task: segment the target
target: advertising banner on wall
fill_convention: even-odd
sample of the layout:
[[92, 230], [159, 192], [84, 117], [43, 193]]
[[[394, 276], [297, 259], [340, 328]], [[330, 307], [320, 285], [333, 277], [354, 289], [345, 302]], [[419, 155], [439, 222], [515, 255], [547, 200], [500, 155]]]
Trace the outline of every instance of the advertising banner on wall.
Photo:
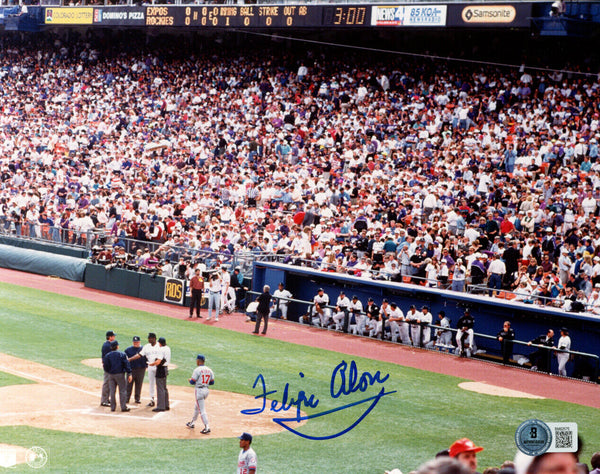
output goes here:
[[76, 25], [77, 24], [81, 25], [92, 24], [93, 22], [93, 13], [94, 9], [90, 7], [73, 7], [69, 8], [46, 8], [45, 13], [45, 24], [67, 25], [68, 24]]
[[185, 280], [181, 280], [173, 278], [165, 278], [164, 295], [164, 301], [168, 302], [182, 305], [184, 304], [185, 290]]
[[401, 27], [405, 26], [422, 27], [442, 27], [446, 25], [447, 9], [446, 5], [389, 5], [385, 6], [372, 6], [371, 26], [392, 26]]
[[109, 8], [94, 8], [93, 23], [100, 25], [129, 25], [134, 26], [145, 25], [146, 11], [146, 7], [111, 7]]
[[449, 5], [448, 20], [448, 26], [469, 27], [490, 27], [494, 28], [511, 27], [530, 27], [531, 7], [531, 3], [499, 4], [488, 3], [490, 4], [467, 4]]

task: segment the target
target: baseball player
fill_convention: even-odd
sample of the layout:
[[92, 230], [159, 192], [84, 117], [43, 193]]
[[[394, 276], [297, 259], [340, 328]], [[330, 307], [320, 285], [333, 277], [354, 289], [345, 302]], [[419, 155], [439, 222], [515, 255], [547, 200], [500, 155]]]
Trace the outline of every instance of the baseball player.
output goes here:
[[420, 345], [421, 335], [421, 327], [420, 322], [422, 317], [422, 313], [416, 309], [416, 305], [411, 305], [409, 310], [406, 315], [406, 319], [410, 324], [410, 333], [412, 341], [412, 345], [417, 347]]
[[205, 355], [199, 354], [196, 359], [197, 364], [197, 368], [193, 371], [192, 376], [189, 380], [190, 385], [195, 385], [195, 391], [196, 403], [194, 409], [194, 413], [191, 421], [185, 424], [187, 427], [191, 429], [195, 428], [195, 422], [199, 414], [205, 426], [201, 433], [204, 434], [209, 434], [211, 431], [208, 423], [208, 419], [205, 407], [205, 401], [209, 394], [208, 386], [214, 384], [214, 374], [212, 370], [205, 365]]
[[350, 326], [354, 335], [363, 335], [367, 318], [366, 314], [363, 314], [363, 307], [362, 303], [355, 294], [352, 298], [349, 308], [350, 314]]
[[390, 306], [389, 318], [388, 320], [391, 333], [391, 338], [392, 342], [397, 342], [399, 333], [401, 340], [402, 344], [410, 344], [408, 325], [404, 323], [405, 319], [402, 310], [398, 307], [396, 303], [391, 303]]
[[[452, 333], [450, 330], [442, 329], [437, 329], [436, 333], [437, 337], [436, 345], [448, 346], [452, 346]], [[443, 328], [450, 328], [450, 319], [446, 316], [445, 311], [440, 311], [438, 316], [439, 320], [439, 325]]]
[[256, 474], [257, 460], [256, 454], [250, 446], [252, 442], [252, 435], [245, 432], [239, 437], [240, 441], [239, 445], [241, 449], [238, 458], [237, 474]]
[[385, 337], [385, 328], [390, 328], [390, 324], [387, 322], [390, 316], [391, 308], [387, 299], [383, 299], [381, 306], [379, 310], [380, 315], [374, 330], [371, 330], [370, 336], [372, 335], [377, 338], [380, 334], [382, 341]]
[[[230, 286], [231, 278], [226, 266], [224, 264], [221, 268], [220, 281], [221, 279], [221, 299], [220, 306], [223, 311], [228, 307], [228, 303], [231, 304], [228, 299], [228, 295]], [[233, 307], [235, 304], [235, 294], [234, 292], [233, 301]], [[218, 313], [216, 320], [218, 320]]]
[[156, 335], [155, 333], [148, 333], [148, 343], [144, 345], [142, 349], [139, 353], [128, 359], [130, 362], [145, 356], [148, 364], [149, 389], [151, 400], [147, 406], [151, 407], [155, 407], [156, 379], [156, 374], [157, 366], [152, 364], [158, 359], [162, 359], [162, 348], [157, 344]]
[[346, 333], [348, 330], [348, 322], [349, 320], [348, 309], [350, 305], [350, 299], [345, 295], [344, 291], [340, 291], [336, 304], [336, 311], [332, 319], [336, 326], [336, 330], [340, 331], [343, 329]]
[[418, 321], [421, 326], [421, 330], [420, 334], [422, 337], [420, 341], [419, 346], [426, 347], [429, 343], [431, 339], [431, 329], [429, 325], [432, 324], [432, 315], [427, 306], [423, 306], [422, 308], [420, 321]]
[[319, 287], [317, 295], [314, 296], [313, 300], [314, 304], [312, 316], [319, 318], [320, 323], [321, 327], [327, 327], [330, 317], [331, 313], [330, 309], [326, 307], [329, 303], [329, 297], [322, 288]]
[[289, 290], [285, 289], [283, 283], [279, 283], [278, 289], [274, 291], [273, 296], [276, 302], [271, 311], [270, 317], [277, 317], [279, 311], [282, 319], [286, 320], [287, 318], [288, 307], [289, 303], [288, 299], [292, 298], [292, 294]]

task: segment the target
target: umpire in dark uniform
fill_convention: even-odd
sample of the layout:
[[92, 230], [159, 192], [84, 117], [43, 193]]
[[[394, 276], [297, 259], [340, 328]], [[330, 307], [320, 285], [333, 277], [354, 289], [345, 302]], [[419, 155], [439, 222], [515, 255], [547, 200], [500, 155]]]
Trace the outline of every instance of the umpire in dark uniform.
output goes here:
[[[141, 403], [141, 392], [147, 365], [147, 358], [143, 356], [130, 362], [132, 373], [132, 381], [127, 383], [127, 402], [129, 404], [134, 385], [135, 383], [135, 390], [134, 399], [136, 404]], [[134, 336], [132, 340], [134, 345], [128, 347], [125, 352], [129, 359], [140, 352], [142, 348], [139, 336]]]
[[[109, 399], [109, 378], [108, 374], [105, 369], [103, 376], [104, 376], [103, 381], [101, 396], [101, 406], [107, 407], [110, 406]], [[101, 351], [102, 362], [105, 356], [111, 351], [111, 343], [115, 340], [116, 334], [112, 330], [106, 331], [106, 340], [102, 346]]]
[[[132, 378], [131, 373], [131, 366], [124, 352], [118, 351], [119, 343], [114, 339], [111, 343], [111, 351], [103, 359], [104, 371], [108, 373], [109, 379], [110, 405], [113, 412], [116, 410], [116, 390], [118, 386], [121, 407], [121, 411], [126, 412], [130, 411], [126, 404], [127, 390], [127, 382], [131, 382]], [[128, 375], [126, 382], [125, 373]]]

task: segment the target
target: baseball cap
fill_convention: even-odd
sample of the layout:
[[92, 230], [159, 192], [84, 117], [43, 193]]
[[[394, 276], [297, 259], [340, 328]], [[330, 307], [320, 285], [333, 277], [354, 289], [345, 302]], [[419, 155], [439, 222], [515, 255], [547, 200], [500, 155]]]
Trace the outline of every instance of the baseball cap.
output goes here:
[[117, 347], [118, 347], [119, 344], [117, 340], [115, 340], [111, 342], [111, 348], [113, 348], [113, 349]]
[[203, 361], [205, 360], [205, 356], [202, 354], [198, 354], [196, 359], [199, 360], [203, 360]]
[[115, 336], [117, 335], [111, 330], [110, 330], [106, 332], [106, 337], [110, 337]]
[[485, 448], [476, 446], [469, 438], [463, 438], [456, 441], [451, 445], [449, 449], [449, 453], [450, 457], [455, 457], [461, 453], [472, 452], [476, 453], [481, 451]]
[[151, 331], [148, 335], [148, 338], [152, 338], [156, 339], [156, 334], [152, 332]]
[[241, 440], [252, 441], [252, 435], [246, 432], [243, 432], [239, 438]]
[[166, 345], [166, 339], [163, 337], [162, 337], [158, 339], [158, 342], [161, 344]]
[[134, 336], [132, 340], [134, 341], [132, 342], [138, 342], [140, 341], [140, 337], [138, 336]]
[[353, 295], [352, 298], [353, 299], [358, 299], [358, 296], [357, 295]]

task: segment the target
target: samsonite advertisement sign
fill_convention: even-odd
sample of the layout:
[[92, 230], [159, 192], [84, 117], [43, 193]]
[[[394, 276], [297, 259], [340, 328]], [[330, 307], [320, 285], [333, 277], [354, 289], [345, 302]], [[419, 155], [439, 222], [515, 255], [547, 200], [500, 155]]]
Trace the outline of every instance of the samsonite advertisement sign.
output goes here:
[[447, 9], [446, 5], [388, 5], [384, 6], [372, 6], [371, 26], [392, 26], [441, 27], [446, 26]]
[[448, 20], [448, 26], [471, 27], [490, 27], [494, 28], [511, 27], [529, 27], [532, 7], [530, 3], [502, 4], [467, 4], [449, 5]]

